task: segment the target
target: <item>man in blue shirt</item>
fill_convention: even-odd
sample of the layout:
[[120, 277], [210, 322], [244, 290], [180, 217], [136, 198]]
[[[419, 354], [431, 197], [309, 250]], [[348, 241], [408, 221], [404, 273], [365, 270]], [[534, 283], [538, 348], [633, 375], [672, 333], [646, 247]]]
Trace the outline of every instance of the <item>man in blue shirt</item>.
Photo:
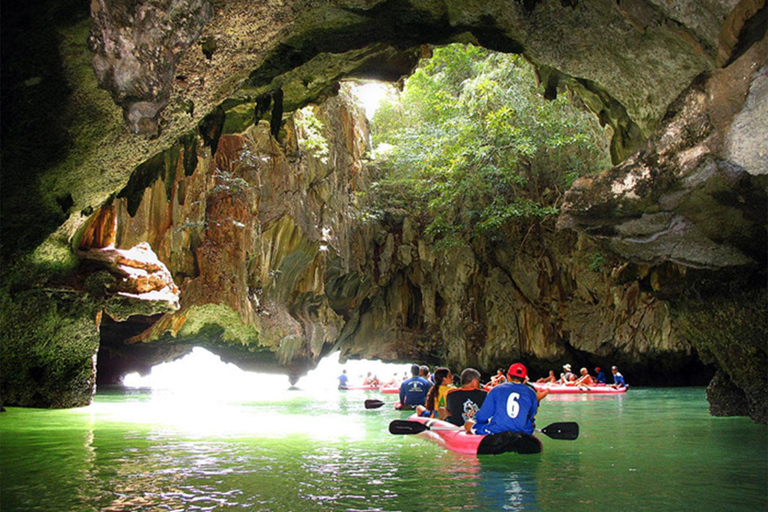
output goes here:
[[411, 369], [412, 377], [406, 380], [401, 384], [399, 394], [401, 406], [401, 410], [407, 410], [414, 409], [419, 405], [424, 405], [426, 400], [427, 395], [431, 386], [430, 382], [419, 376], [420, 367], [416, 364], [412, 364]]
[[342, 374], [338, 377], [339, 384], [337, 389], [344, 390], [348, 388], [348, 378], [346, 374], [346, 369], [344, 369]]
[[622, 388], [626, 386], [626, 384], [623, 376], [618, 370], [616, 366], [612, 366], [612, 371], [614, 382], [611, 387], [618, 388]]
[[596, 380], [598, 384], [606, 384], [606, 378], [604, 373], [602, 372], [600, 367], [596, 367], [595, 369], [596, 375]]
[[508, 375], [509, 381], [491, 389], [479, 411], [476, 413], [474, 426], [469, 422], [465, 423], [466, 428], [477, 434], [494, 434], [508, 431], [532, 434], [534, 430], [534, 423], [539, 401], [535, 391], [524, 383], [527, 376], [527, 369], [521, 363], [515, 363], [509, 368]]

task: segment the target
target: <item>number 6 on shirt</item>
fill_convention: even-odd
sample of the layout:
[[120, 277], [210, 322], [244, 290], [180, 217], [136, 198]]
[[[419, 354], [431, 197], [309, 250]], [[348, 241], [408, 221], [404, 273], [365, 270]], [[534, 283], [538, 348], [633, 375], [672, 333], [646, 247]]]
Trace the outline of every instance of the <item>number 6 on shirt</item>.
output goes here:
[[517, 402], [520, 397], [520, 393], [511, 393], [507, 400], [507, 413], [510, 418], [517, 418], [520, 411], [520, 404]]

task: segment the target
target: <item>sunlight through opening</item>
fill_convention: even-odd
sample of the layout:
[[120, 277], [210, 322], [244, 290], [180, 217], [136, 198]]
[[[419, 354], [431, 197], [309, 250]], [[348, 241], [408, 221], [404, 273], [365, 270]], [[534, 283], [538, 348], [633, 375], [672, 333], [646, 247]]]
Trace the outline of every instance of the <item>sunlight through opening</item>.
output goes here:
[[[112, 420], [184, 432], [194, 435], [219, 435], [241, 437], [283, 437], [287, 435], [305, 435], [317, 440], [330, 441], [341, 438], [352, 440], [365, 435], [361, 420], [351, 419], [340, 411], [363, 408], [363, 402], [368, 396], [366, 391], [338, 391], [338, 376], [346, 369], [351, 385], [360, 385], [369, 372], [384, 382], [395, 379], [398, 383], [410, 374], [410, 365], [366, 360], [350, 361], [341, 365], [338, 352], [323, 359], [317, 367], [292, 387], [287, 376], [244, 371], [202, 348], [196, 346], [190, 354], [174, 362], [157, 365], [144, 377], [134, 373], [125, 376], [123, 385], [136, 391], [136, 400], [128, 403], [112, 403], [107, 399], [91, 406], [93, 411]], [[285, 422], [285, 407], [295, 410], [297, 419], [319, 412], [311, 421]], [[147, 396], [148, 387], [152, 392]]]
[[352, 91], [362, 105], [366, 113], [366, 117], [371, 120], [383, 99], [388, 95], [393, 93], [393, 86], [382, 82], [368, 82], [360, 84], [353, 84]]
[[[219, 357], [200, 347], [195, 347], [190, 354], [174, 362], [160, 364], [152, 368], [150, 374], [143, 377], [136, 373], [127, 374], [123, 380], [124, 386], [200, 394], [219, 393], [225, 390], [228, 395], [237, 395], [237, 400], [244, 394], [258, 396], [263, 389], [265, 395], [271, 395], [277, 390], [287, 390], [291, 387], [287, 376], [244, 371], [235, 365], [223, 362]], [[317, 390], [324, 391], [337, 388], [339, 375], [346, 369], [350, 386], [360, 386], [369, 372], [383, 383], [391, 381], [401, 382], [404, 378], [410, 376], [410, 364], [385, 363], [377, 360], [351, 360], [344, 364], [339, 363], [339, 353], [335, 353], [322, 359], [316, 368], [300, 379], [295, 387], [304, 390]]]

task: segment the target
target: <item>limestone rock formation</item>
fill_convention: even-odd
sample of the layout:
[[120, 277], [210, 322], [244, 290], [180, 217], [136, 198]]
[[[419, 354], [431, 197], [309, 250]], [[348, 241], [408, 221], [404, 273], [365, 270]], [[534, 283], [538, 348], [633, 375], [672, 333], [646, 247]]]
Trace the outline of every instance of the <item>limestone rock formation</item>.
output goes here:
[[199, 38], [205, 25], [213, 16], [213, 6], [206, 0], [165, 0], [145, 2], [134, 2], [119, 0], [97, 0], [91, 3], [91, 13], [94, 25], [89, 43], [95, 53], [93, 65], [100, 86], [110, 91], [115, 102], [123, 106], [125, 120], [134, 132], [140, 134], [155, 134], [158, 130], [157, 122], [161, 110], [166, 107], [170, 99], [177, 57]]
[[[97, 350], [105, 381], [114, 382], [122, 373], [181, 355], [194, 343], [203, 344], [241, 366], [286, 372], [297, 378], [328, 351], [341, 350], [344, 355], [440, 361], [491, 368], [512, 357], [528, 357], [539, 371], [568, 355], [571, 363], [617, 361], [641, 378], [669, 378], [682, 368], [702, 369], [696, 350], [746, 394], [747, 412], [758, 421], [766, 422], [763, 367], [765, 329], [752, 320], [764, 302], [738, 322], [703, 327], [724, 281], [735, 276], [750, 289], [724, 292], [727, 310], [738, 311], [740, 302], [765, 295], [765, 54], [765, 2], [759, 0], [659, 1], [556, 0], [497, 2], [362, 0], [319, 1], [175, 0], [136, 2], [96, 0], [88, 6], [74, 1], [29, 3], [3, 15], [2, 162], [2, 339], [0, 343], [0, 401], [10, 405], [67, 406], [87, 404], [95, 382]], [[334, 97], [342, 77], [401, 78], [434, 43], [471, 42], [496, 50], [521, 53], [534, 63], [548, 98], [567, 87], [611, 130], [615, 168], [574, 188], [560, 224], [581, 233], [545, 234], [524, 244], [510, 231], [508, 247], [471, 248], [446, 254], [435, 252], [412, 218], [370, 219], [366, 211], [365, 129], [343, 105], [315, 111], [325, 124], [330, 150], [327, 156], [311, 151], [295, 109]], [[107, 248], [110, 239], [121, 251], [145, 242], [166, 266], [180, 292], [179, 310], [165, 302], [112, 305], [122, 273], [77, 256], [78, 248]], [[701, 334], [714, 328], [716, 344]], [[736, 354], [745, 371], [729, 361]]]
[[[326, 123], [331, 140], [326, 146], [327, 156], [317, 156], [303, 148], [307, 130], [289, 122], [290, 136], [283, 147], [271, 136], [268, 122], [253, 125], [241, 134], [223, 134], [216, 142], [214, 155], [209, 145], [186, 146], [158, 161], [159, 169], [145, 171], [157, 180], [147, 188], [128, 192], [92, 216], [96, 226], [105, 215], [115, 221], [108, 238], [121, 248], [149, 242], [164, 260], [180, 289], [180, 308], [150, 319], [148, 313], [142, 313], [134, 320], [114, 316], [135, 326], [120, 329], [133, 333], [122, 340], [109, 340], [112, 354], [123, 352], [129, 360], [134, 350], [121, 343], [177, 343], [192, 340], [247, 368], [288, 372], [294, 379], [310, 368], [337, 338], [344, 321], [330, 306], [325, 290], [328, 259], [333, 256], [348, 273], [351, 263], [351, 204], [360, 188], [362, 158], [368, 143], [364, 119], [349, 100], [339, 97], [329, 100], [317, 114]], [[183, 167], [188, 152], [196, 153], [196, 166], [188, 176]]]
[[[598, 247], [571, 234], [542, 232], [526, 240], [513, 228], [503, 243], [492, 247], [439, 251], [425, 238], [417, 219], [395, 215], [375, 216], [368, 211], [374, 198], [368, 185], [377, 168], [364, 162], [368, 147], [367, 123], [345, 93], [315, 109], [297, 113], [288, 123], [285, 144], [277, 143], [265, 121], [242, 133], [220, 136], [213, 156], [208, 146], [197, 146], [197, 168], [188, 176], [178, 168], [185, 159], [180, 152], [162, 165], [177, 171], [156, 170], [156, 181], [92, 215], [96, 226], [107, 210], [114, 212], [115, 230], [108, 238], [125, 247], [147, 239], [159, 252], [180, 286], [181, 308], [158, 317], [143, 315], [109, 327], [109, 359], [98, 359], [107, 376], [143, 368], [152, 357], [176, 357], [158, 348], [165, 345], [200, 344], [243, 367], [287, 371], [295, 380], [330, 350], [341, 350], [342, 356], [441, 362], [457, 367], [471, 365], [487, 370], [506, 364], [510, 357], [526, 358], [533, 370], [543, 372], [564, 358], [576, 364], [624, 364], [637, 378], [674, 382], [664, 371], [696, 360], [690, 346], [672, 329], [668, 305], [659, 298], [658, 276], [667, 267], [634, 266], [610, 272], [612, 264], [594, 265]], [[661, 280], [668, 289], [681, 282], [681, 272], [668, 271]], [[323, 130], [314, 134], [306, 120], [316, 116]], [[309, 143], [312, 136], [320, 139], [321, 147]]]
[[[768, 202], [768, 155], [764, 152], [768, 139], [768, 119], [755, 113], [768, 111], [768, 43], [764, 40], [751, 48], [747, 54], [726, 68], [701, 77], [672, 104], [660, 132], [647, 141], [645, 148], [605, 174], [579, 180], [568, 193], [560, 227], [576, 229], [599, 239], [606, 240], [614, 251], [629, 259], [649, 263], [667, 260], [694, 268], [720, 268], [759, 264], [764, 267], [767, 259], [764, 231], [768, 219], [765, 206]], [[753, 136], [744, 136], [747, 128]]]

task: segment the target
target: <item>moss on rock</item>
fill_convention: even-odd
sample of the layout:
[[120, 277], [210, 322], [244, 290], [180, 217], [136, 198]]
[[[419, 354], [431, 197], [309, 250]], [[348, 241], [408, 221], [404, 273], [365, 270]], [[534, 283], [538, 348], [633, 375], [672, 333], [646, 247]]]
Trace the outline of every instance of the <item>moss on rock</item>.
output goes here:
[[[768, 337], [768, 290], [763, 289], [737, 292], [704, 299], [688, 300], [675, 307], [675, 321], [681, 332], [698, 351], [703, 362], [715, 364], [727, 377], [720, 376], [721, 381], [729, 380], [745, 394], [748, 406], [748, 415], [757, 423], [768, 423], [768, 376], [765, 370], [768, 360], [766, 341]], [[708, 396], [712, 410], [731, 415], [733, 408], [728, 404], [719, 402], [721, 396], [732, 396], [709, 392]]]
[[95, 309], [89, 298], [81, 294], [63, 291], [49, 292], [41, 290], [24, 291], [12, 294], [7, 289], [0, 292], [0, 312], [4, 321], [0, 341], [0, 392], [6, 405], [33, 407], [62, 408], [88, 405], [95, 389], [95, 357], [100, 343], [95, 321]]
[[219, 304], [208, 304], [192, 307], [186, 312], [187, 320], [177, 335], [181, 338], [187, 338], [194, 337], [202, 332], [209, 326], [223, 326], [219, 338], [229, 344], [240, 344], [244, 346], [258, 346], [259, 334], [257, 327], [251, 324], [245, 323], [238, 313], [225, 305]]

